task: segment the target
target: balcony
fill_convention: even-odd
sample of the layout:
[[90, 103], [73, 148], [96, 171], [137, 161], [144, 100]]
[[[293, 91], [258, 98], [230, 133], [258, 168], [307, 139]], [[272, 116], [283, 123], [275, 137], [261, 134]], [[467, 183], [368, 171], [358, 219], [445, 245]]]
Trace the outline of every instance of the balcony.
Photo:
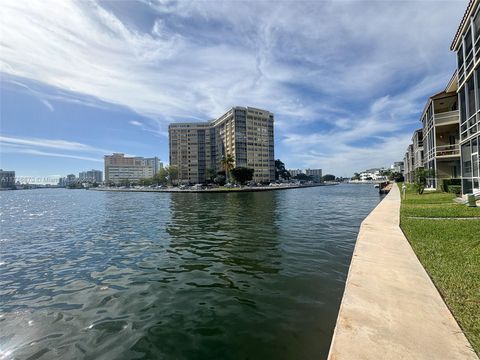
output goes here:
[[434, 117], [434, 122], [435, 126], [440, 125], [445, 125], [459, 122], [459, 111], [457, 110], [453, 110], [455, 111], [451, 111], [435, 114]]
[[460, 151], [459, 144], [454, 144], [452, 145], [447, 145], [437, 146], [435, 149], [435, 153], [437, 158], [448, 157], [456, 156], [460, 156]]

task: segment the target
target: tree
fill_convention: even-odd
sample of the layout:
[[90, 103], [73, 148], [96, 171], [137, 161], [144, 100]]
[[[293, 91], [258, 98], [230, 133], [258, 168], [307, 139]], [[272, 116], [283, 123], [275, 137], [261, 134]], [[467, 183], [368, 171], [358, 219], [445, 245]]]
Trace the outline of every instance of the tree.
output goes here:
[[237, 167], [231, 170], [231, 174], [235, 181], [239, 182], [242, 186], [243, 185], [248, 181], [252, 180], [253, 179], [254, 169], [245, 167]]
[[356, 172], [355, 172], [353, 177], [350, 179], [355, 180], [360, 180], [360, 174]]
[[303, 173], [298, 173], [300, 174], [297, 174], [294, 178], [301, 181], [311, 181], [311, 177]]
[[286, 170], [285, 164], [279, 159], [276, 160], [275, 161], [275, 179], [278, 180], [279, 180], [280, 177], [284, 179], [289, 180], [291, 177], [290, 171]]
[[402, 182], [404, 181], [404, 177], [402, 173], [398, 172], [391, 172], [391, 173], [388, 178], [393, 181], [398, 182]]
[[226, 181], [226, 177], [223, 175], [218, 174], [214, 179], [213, 181], [218, 185], [221, 186], [225, 185]]
[[215, 177], [216, 177], [216, 174], [214, 170], [210, 168], [207, 168], [205, 174], [206, 182], [213, 182]]
[[336, 177], [335, 176], [330, 174], [327, 174], [323, 176], [323, 181], [335, 181]]
[[177, 183], [179, 172], [177, 166], [173, 165], [169, 165], [171, 166], [166, 167], [166, 169], [168, 173], [168, 180], [171, 185], [175, 185]]
[[226, 173], [226, 177], [229, 182], [230, 179], [230, 173], [231, 171], [234, 167], [234, 161], [235, 161], [232, 155], [228, 154], [225, 155], [227, 156], [223, 156], [221, 160], [221, 163], [223, 168]]
[[429, 169], [419, 168], [415, 170], [414, 175], [414, 186], [418, 194], [423, 194], [425, 188], [427, 184], [427, 180], [432, 177], [435, 176], [434, 173], [433, 169]]
[[162, 167], [153, 177], [153, 183], [155, 183], [157, 185], [165, 185], [167, 184], [168, 176], [168, 171], [167, 169]]

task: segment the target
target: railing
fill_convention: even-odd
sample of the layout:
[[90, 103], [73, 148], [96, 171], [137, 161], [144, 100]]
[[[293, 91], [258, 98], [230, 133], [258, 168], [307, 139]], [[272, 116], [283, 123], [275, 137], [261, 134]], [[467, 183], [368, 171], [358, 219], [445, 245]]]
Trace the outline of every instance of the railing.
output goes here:
[[453, 110], [455, 111], [452, 111], [436, 114], [434, 116], [435, 125], [439, 125], [448, 123], [457, 122], [459, 121], [459, 111], [457, 110]]
[[458, 144], [454, 144], [452, 145], [447, 145], [437, 146], [435, 150], [436, 154], [437, 157], [446, 156], [456, 156], [460, 154], [460, 149]]

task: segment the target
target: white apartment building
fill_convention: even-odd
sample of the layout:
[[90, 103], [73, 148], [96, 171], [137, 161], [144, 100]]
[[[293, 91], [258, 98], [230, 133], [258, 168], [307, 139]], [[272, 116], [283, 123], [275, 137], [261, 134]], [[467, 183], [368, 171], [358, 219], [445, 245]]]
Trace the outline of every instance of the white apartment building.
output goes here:
[[136, 157], [127, 157], [122, 153], [114, 153], [113, 155], [104, 155], [105, 177], [105, 182], [111, 182], [118, 183], [125, 181], [135, 182], [141, 179], [151, 178], [164, 166], [157, 157], [150, 158]]

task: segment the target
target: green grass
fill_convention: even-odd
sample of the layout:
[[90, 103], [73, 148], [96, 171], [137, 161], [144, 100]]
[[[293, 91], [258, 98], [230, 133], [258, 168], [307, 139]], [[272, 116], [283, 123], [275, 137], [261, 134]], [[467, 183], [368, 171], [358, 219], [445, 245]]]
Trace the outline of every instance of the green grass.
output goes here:
[[[467, 217], [480, 216], [480, 208], [470, 208], [466, 206], [453, 203], [453, 195], [444, 193], [429, 193], [422, 195], [414, 194], [410, 188], [407, 193], [407, 201], [402, 201], [401, 212], [401, 227], [418, 257], [440, 292], [477, 353], [480, 354], [480, 220], [462, 220], [455, 217]], [[451, 219], [416, 219], [411, 216], [440, 217], [448, 217]]]

